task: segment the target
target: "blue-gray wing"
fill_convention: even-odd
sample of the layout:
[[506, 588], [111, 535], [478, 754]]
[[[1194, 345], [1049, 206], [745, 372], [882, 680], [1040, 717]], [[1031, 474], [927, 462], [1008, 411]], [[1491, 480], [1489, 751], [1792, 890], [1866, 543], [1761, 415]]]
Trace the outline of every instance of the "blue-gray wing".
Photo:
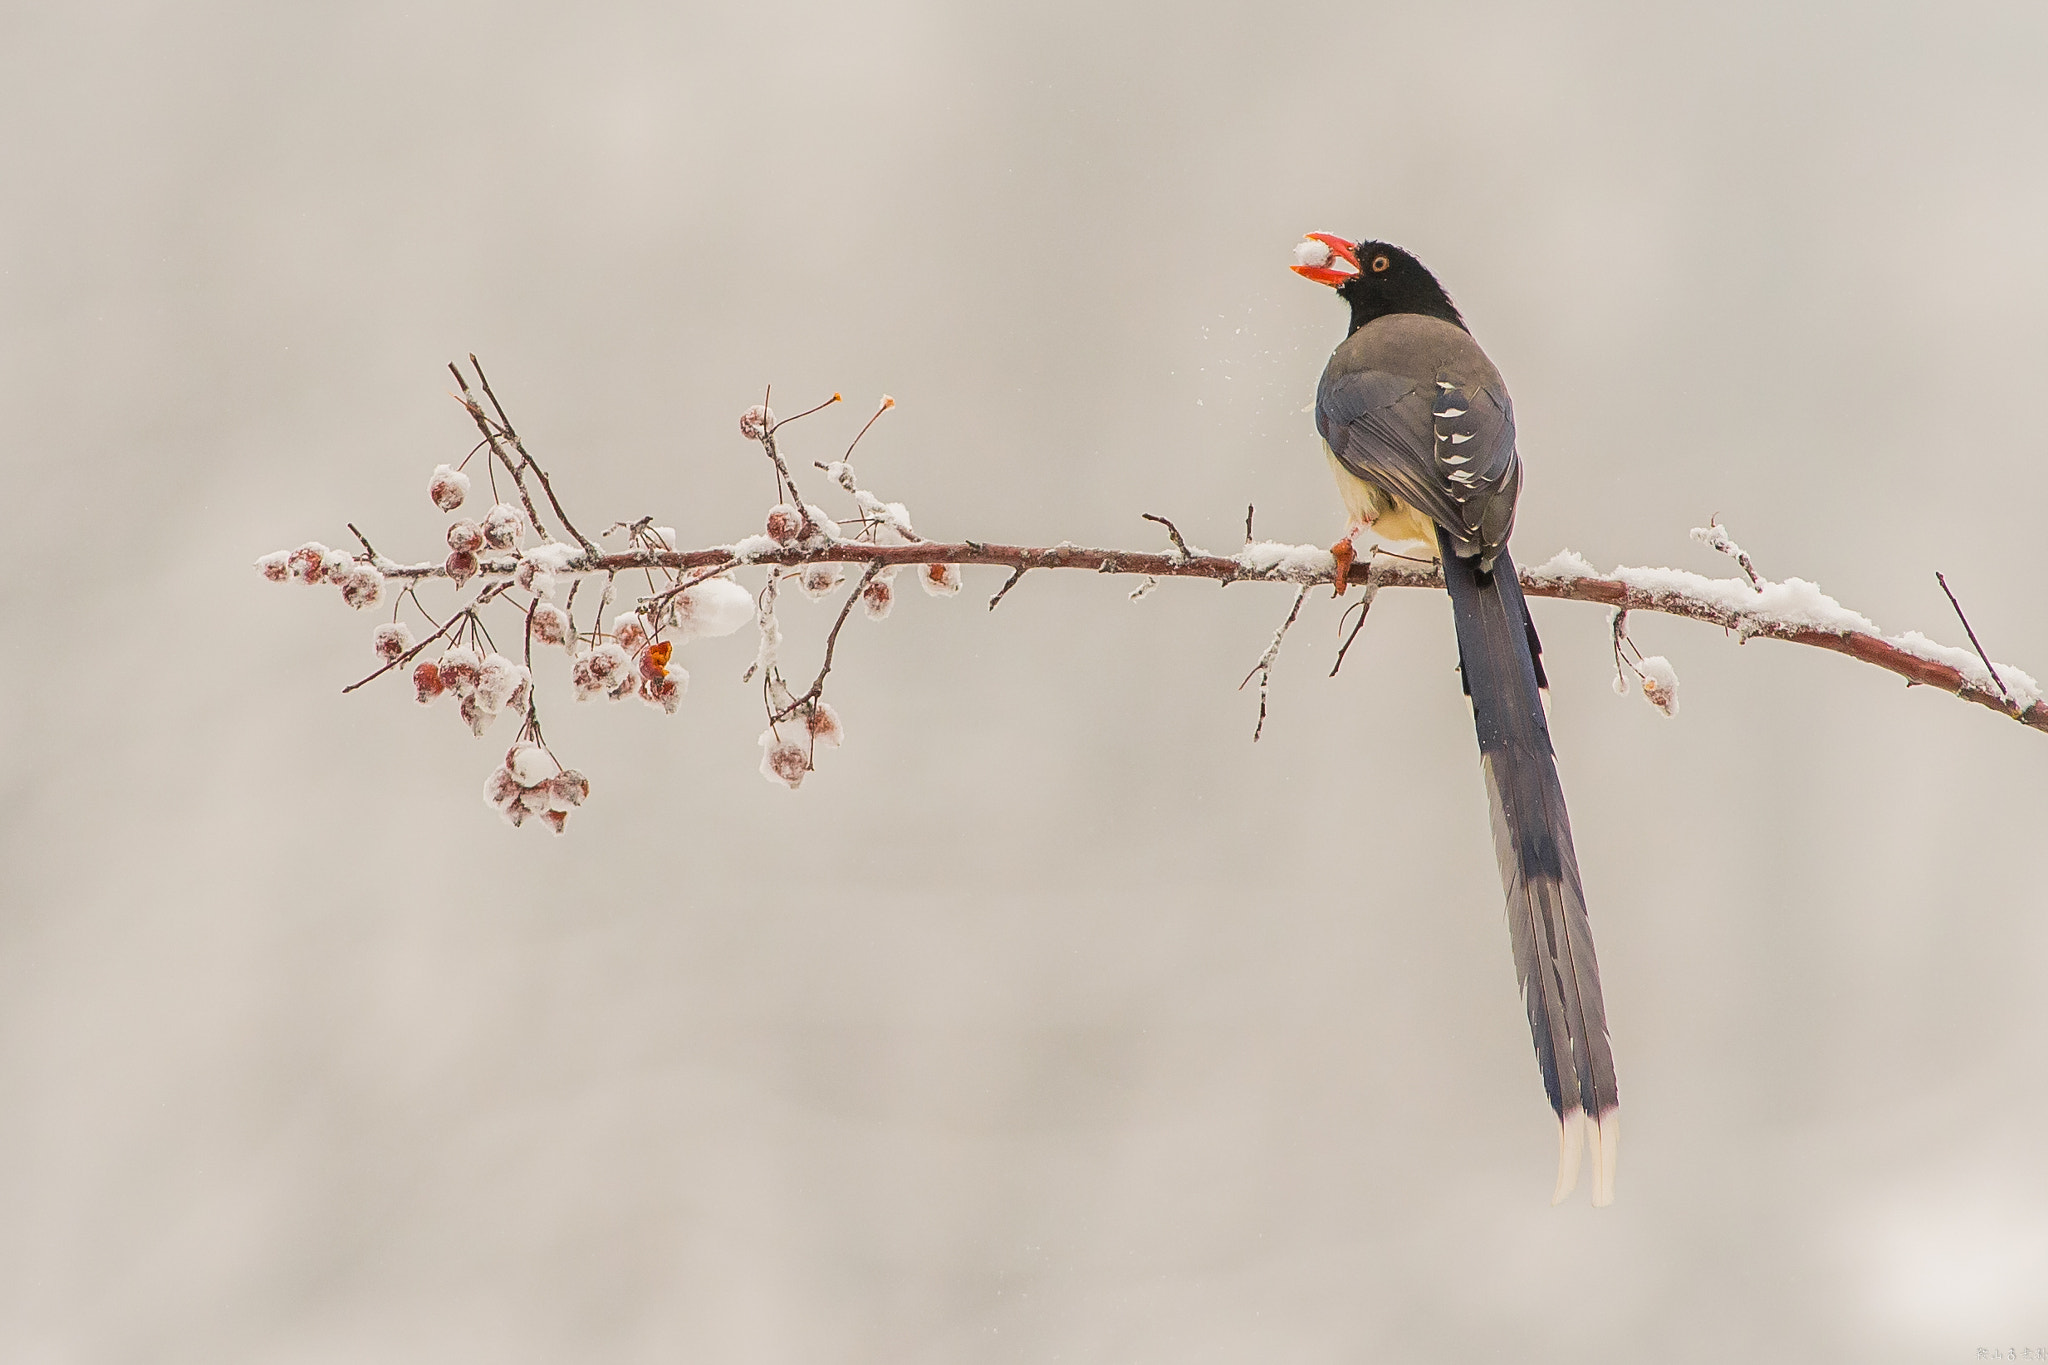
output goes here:
[[1316, 410], [1318, 428], [1333, 454], [1349, 471], [1419, 510], [1450, 534], [1458, 554], [1478, 558], [1487, 570], [1510, 535], [1520, 478], [1511, 401], [1498, 386], [1464, 380], [1451, 370], [1440, 371], [1432, 383], [1368, 368], [1339, 373], [1334, 363], [1319, 385]]

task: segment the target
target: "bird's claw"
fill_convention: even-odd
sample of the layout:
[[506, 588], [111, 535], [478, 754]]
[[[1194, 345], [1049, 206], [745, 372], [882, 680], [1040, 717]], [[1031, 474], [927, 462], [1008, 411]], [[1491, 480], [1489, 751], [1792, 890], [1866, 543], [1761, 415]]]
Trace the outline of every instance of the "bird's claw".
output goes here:
[[1350, 537], [1348, 536], [1332, 546], [1330, 552], [1335, 560], [1334, 587], [1333, 596], [1342, 596], [1346, 591], [1349, 572], [1356, 558], [1356, 550]]

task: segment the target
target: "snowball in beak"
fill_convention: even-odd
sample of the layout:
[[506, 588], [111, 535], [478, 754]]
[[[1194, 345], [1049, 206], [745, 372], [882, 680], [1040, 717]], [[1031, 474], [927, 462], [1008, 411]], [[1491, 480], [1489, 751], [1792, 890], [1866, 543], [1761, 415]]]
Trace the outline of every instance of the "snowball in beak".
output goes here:
[[1290, 269], [1307, 279], [1334, 287], [1341, 285], [1357, 275], [1359, 270], [1354, 243], [1331, 234], [1310, 232], [1295, 248], [1296, 263]]

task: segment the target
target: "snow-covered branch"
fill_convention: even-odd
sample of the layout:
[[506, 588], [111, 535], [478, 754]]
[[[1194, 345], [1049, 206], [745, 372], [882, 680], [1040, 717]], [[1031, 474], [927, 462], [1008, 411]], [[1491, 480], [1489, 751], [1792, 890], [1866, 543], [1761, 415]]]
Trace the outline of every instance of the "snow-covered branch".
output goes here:
[[[469, 728], [481, 736], [503, 711], [522, 716], [513, 746], [486, 786], [486, 797], [515, 825], [534, 815], [557, 831], [589, 792], [588, 779], [558, 763], [542, 736], [534, 674], [534, 645], [564, 647], [576, 698], [639, 696], [657, 710], [675, 712], [689, 677], [675, 662], [675, 646], [755, 625], [761, 644], [746, 678], [763, 688], [763, 775], [795, 788], [814, 767], [818, 748], [841, 742], [845, 727], [824, 697], [839, 636], [857, 604], [871, 621], [890, 614], [896, 576], [907, 570], [934, 597], [959, 593], [962, 567], [1009, 570], [988, 606], [993, 609], [1029, 572], [1068, 570], [1141, 577], [1134, 599], [1163, 579], [1290, 584], [1298, 589], [1291, 610], [1249, 676], [1259, 676], [1262, 724], [1274, 660], [1309, 588], [1334, 582], [1335, 559], [1321, 546], [1249, 541], [1234, 554], [1215, 554], [1190, 546], [1166, 517], [1141, 514], [1165, 527], [1171, 544], [1157, 551], [931, 540], [914, 531], [908, 509], [863, 489], [848, 462], [860, 435], [838, 460], [816, 463], [854, 503], [845, 525], [800, 497], [777, 437], [794, 418], [777, 421], [765, 403], [746, 411], [739, 424], [773, 466], [780, 502], [765, 513], [761, 531], [727, 544], [688, 549], [649, 516], [610, 528], [620, 547], [608, 550], [576, 530], [545, 471], [527, 450], [477, 367], [489, 411], [475, 397], [460, 369], [453, 367], [491, 479], [503, 469], [517, 502], [498, 500], [478, 519], [458, 517], [447, 528], [445, 558], [408, 562], [386, 558], [350, 525], [363, 551], [355, 555], [314, 542], [257, 561], [268, 579], [334, 585], [349, 605], [363, 610], [391, 598], [394, 615], [371, 636], [380, 667], [345, 692], [440, 648], [411, 674], [420, 702], [452, 694]], [[1614, 662], [1667, 715], [1676, 712], [1677, 676], [1667, 659], [1639, 655], [1626, 635], [1627, 614], [1652, 612], [1709, 622], [1742, 639], [1768, 638], [1833, 650], [2048, 731], [2048, 698], [2034, 678], [1981, 652], [1938, 644], [1915, 630], [1891, 637], [1802, 578], [1769, 581], [1717, 523], [1692, 531], [1693, 539], [1738, 561], [1744, 578], [1714, 578], [1677, 569], [1624, 567], [1602, 572], [1569, 550], [1519, 572], [1526, 595], [1598, 603], [1613, 609]], [[837, 614], [815, 680], [800, 691], [782, 679], [777, 599], [785, 582], [816, 599], [838, 591], [849, 567], [860, 570]], [[1436, 564], [1375, 551], [1352, 564], [1347, 581], [1366, 588], [1362, 609], [1380, 588], [1443, 588]], [[470, 494], [470, 475], [446, 464], [435, 469], [427, 490], [437, 508], [455, 514]], [[518, 613], [499, 627], [519, 630], [518, 663], [492, 641], [484, 609]], [[444, 618], [430, 612], [419, 593], [433, 582], [446, 582], [459, 597]], [[575, 600], [589, 578], [603, 579], [596, 616], [577, 626]], [[647, 587], [620, 616], [606, 620], [626, 574]], [[543, 523], [528, 478], [574, 543], [553, 540]], [[734, 575], [764, 570], [761, 589], [744, 588]], [[423, 619], [423, 638], [400, 618], [407, 604]], [[895, 403], [885, 397], [859, 435]]]

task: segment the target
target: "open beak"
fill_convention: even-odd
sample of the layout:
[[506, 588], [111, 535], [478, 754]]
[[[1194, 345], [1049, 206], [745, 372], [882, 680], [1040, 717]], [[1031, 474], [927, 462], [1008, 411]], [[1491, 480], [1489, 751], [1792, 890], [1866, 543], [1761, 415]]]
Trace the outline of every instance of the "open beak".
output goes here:
[[1307, 279], [1333, 287], [1340, 286], [1359, 274], [1355, 243], [1328, 233], [1308, 233], [1296, 250], [1297, 263], [1290, 269]]

